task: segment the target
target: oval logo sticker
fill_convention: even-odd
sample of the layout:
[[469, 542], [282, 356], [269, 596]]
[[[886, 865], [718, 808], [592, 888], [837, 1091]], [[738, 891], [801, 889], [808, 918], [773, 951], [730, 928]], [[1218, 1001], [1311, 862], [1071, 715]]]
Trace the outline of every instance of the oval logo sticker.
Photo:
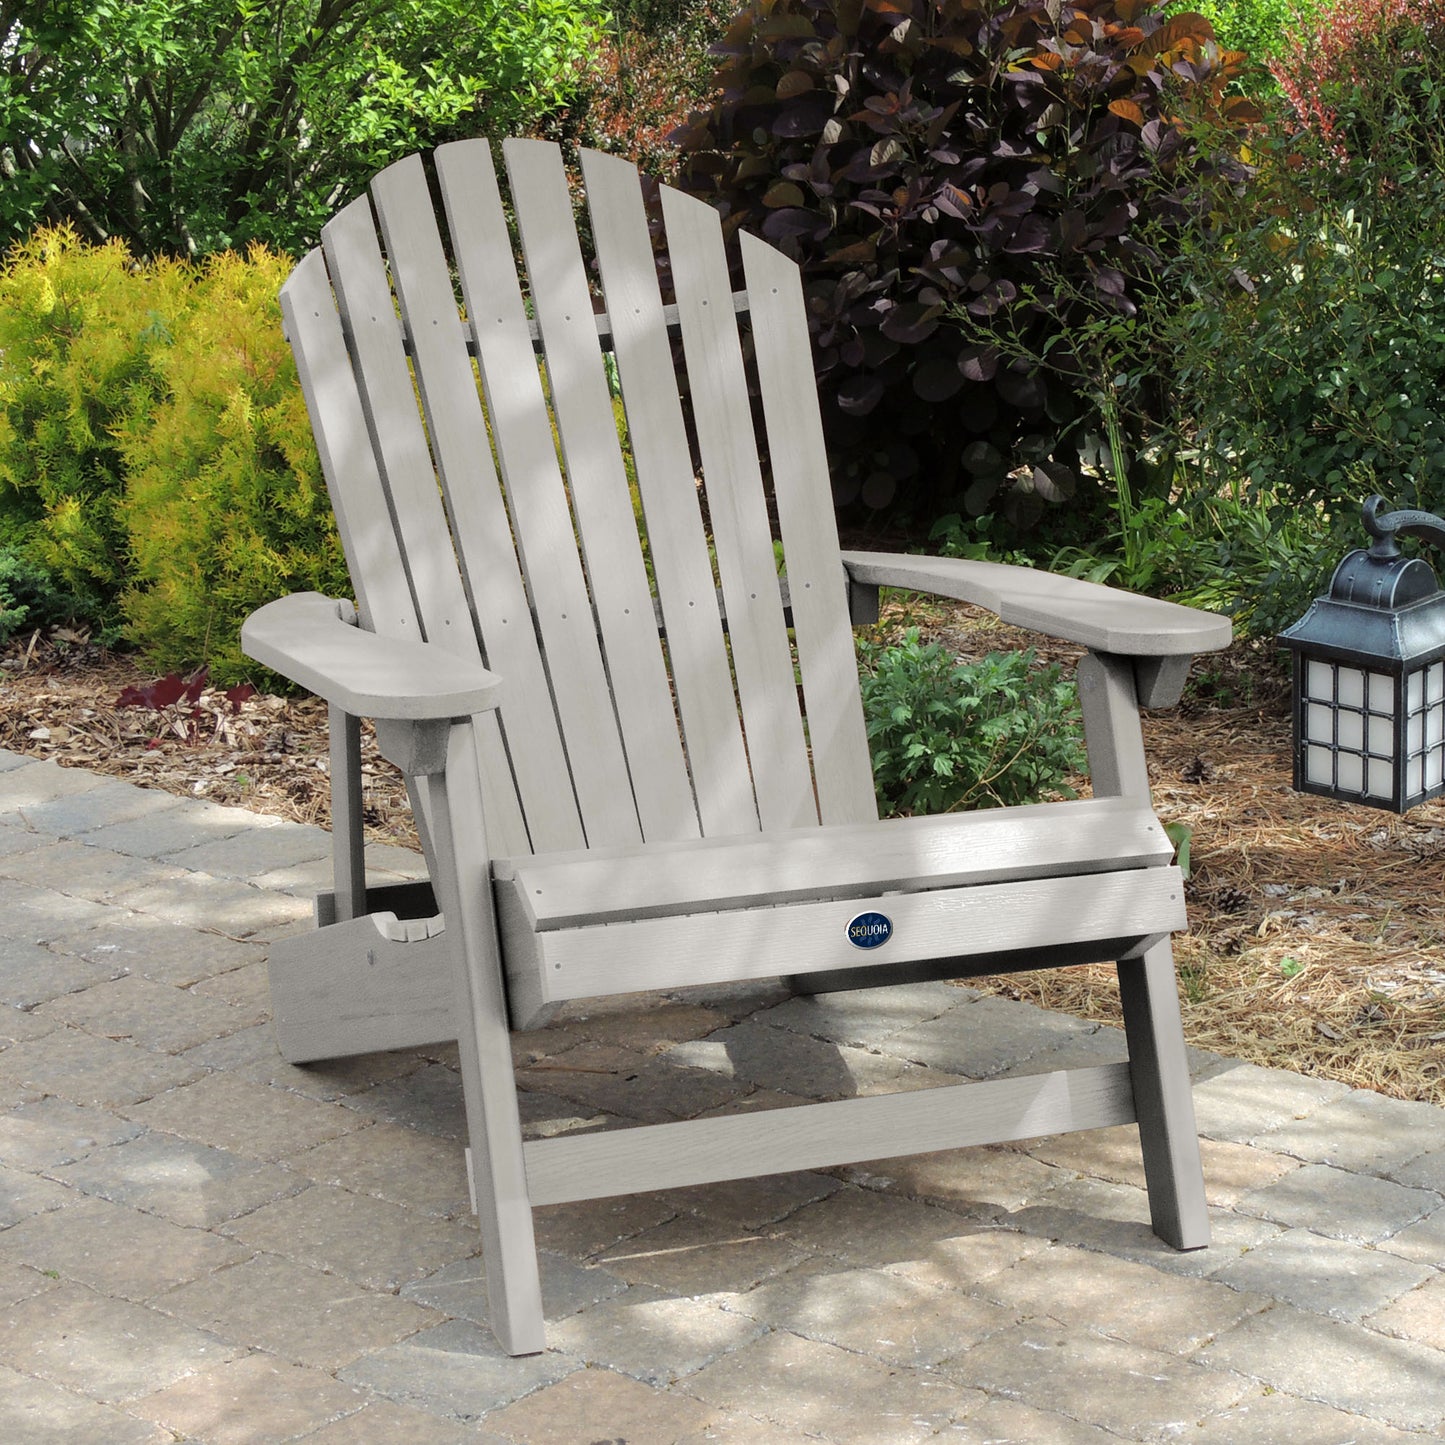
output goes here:
[[893, 931], [892, 921], [886, 916], [878, 912], [865, 912], [854, 917], [847, 926], [848, 940], [853, 946], [864, 949], [873, 949], [887, 942]]

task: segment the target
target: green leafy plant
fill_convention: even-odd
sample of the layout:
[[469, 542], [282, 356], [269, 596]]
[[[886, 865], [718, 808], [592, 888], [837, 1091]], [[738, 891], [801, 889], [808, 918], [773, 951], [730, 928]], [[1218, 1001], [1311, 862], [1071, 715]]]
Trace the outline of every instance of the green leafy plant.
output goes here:
[[118, 242], [95, 248], [66, 229], [42, 232], [9, 255], [0, 277], [0, 536], [54, 587], [77, 600], [71, 615], [134, 643], [165, 668], [193, 669], [206, 662], [217, 681], [230, 682], [255, 671], [239, 653], [238, 628], [245, 614], [285, 586], [347, 594], [346, 573], [291, 357], [282, 336], [276, 294], [291, 264], [275, 252], [221, 253], [198, 264], [136, 261]]
[[68, 222], [94, 242], [121, 237], [136, 254], [195, 254], [256, 241], [296, 250], [313, 241], [321, 223], [383, 165], [408, 152], [465, 134], [508, 134], [560, 107], [570, 98], [604, 25], [606, 8], [593, 0], [314, 0], [47, 0], [0, 6], [0, 113], [5, 121], [0, 139], [0, 243], [17, 241], [38, 224]]
[[[1224, 93], [1243, 58], [1220, 51], [1205, 20], [1187, 14], [1170, 19], [1150, 0], [774, 0], [747, 9], [722, 45], [721, 99], [681, 132], [681, 184], [721, 208], [727, 226], [755, 229], [800, 261], [839, 501], [933, 517], [951, 511], [1027, 524], [1075, 492], [1081, 473], [1079, 415], [1088, 402], [1061, 364], [1050, 374], [1002, 355], [989, 341], [994, 322], [1027, 329], [1037, 351], [1048, 337], [1067, 350], [1072, 316], [1035, 285], [1046, 262], [1068, 274], [1109, 315], [1135, 306], [1129, 278], [1152, 265], [1146, 233], [1180, 215], [1208, 161], [1181, 117], [1193, 111], [1243, 119], [1250, 102]], [[957, 309], [977, 323], [971, 336], [949, 321]]]
[[1033, 652], [991, 653], [977, 662], [961, 663], [939, 643], [921, 641], [918, 629], [909, 629], [899, 643], [889, 645], [859, 641], [863, 699], [879, 802], [888, 813], [935, 813], [965, 807], [1008, 806], [1044, 795], [1073, 796], [1067, 780], [1085, 767], [1076, 691], [1056, 664], [1040, 666]]
[[85, 612], [83, 600], [57, 586], [53, 578], [16, 545], [0, 545], [0, 645], [6, 644], [23, 628], [43, 628], [75, 621]]

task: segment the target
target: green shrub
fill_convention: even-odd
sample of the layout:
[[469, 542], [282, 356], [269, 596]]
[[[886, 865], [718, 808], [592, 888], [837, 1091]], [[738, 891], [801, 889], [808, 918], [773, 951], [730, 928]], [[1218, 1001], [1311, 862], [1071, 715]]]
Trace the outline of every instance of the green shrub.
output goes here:
[[191, 278], [186, 266], [164, 261], [138, 269], [122, 244], [92, 246], [81, 243], [72, 230], [43, 230], [10, 253], [0, 271], [0, 515], [5, 535], [20, 538], [35, 564], [85, 600], [88, 621], [110, 617], [126, 576], [126, 529], [119, 513], [124, 488], [123, 468], [115, 432], [125, 416], [153, 404], [160, 384], [151, 361], [190, 302]]
[[135, 261], [118, 242], [96, 248], [61, 230], [41, 232], [10, 254], [0, 275], [0, 537], [60, 592], [76, 594], [76, 615], [110, 638], [128, 638], [162, 668], [192, 669], [206, 663], [220, 684], [254, 670], [238, 652], [238, 626], [248, 611], [288, 587], [347, 592], [346, 574], [291, 358], [282, 336], [276, 293], [290, 266], [288, 259], [256, 247], [245, 257], [221, 252], [199, 264]]
[[1193, 304], [1161, 319], [1155, 343], [1174, 357], [1182, 414], [1192, 417], [1207, 490], [1236, 487], [1281, 517], [1309, 513], [1353, 540], [1358, 535], [1358, 504], [1374, 490], [1397, 504], [1439, 511], [1445, 503], [1445, 181], [1445, 7], [1439, 0], [1374, 0], [1367, 6], [1332, 6], [1276, 67], [1285, 89], [1268, 129], [1256, 138], [1257, 173], [1238, 197], [1221, 196], [1213, 227], [1185, 261], [1182, 274]]
[[116, 438], [125, 473], [124, 521], [128, 532], [129, 582], [121, 598], [127, 635], [164, 669], [209, 665], [212, 680], [227, 684], [256, 671], [239, 653], [239, 624], [250, 611], [283, 591], [314, 590], [349, 597], [348, 577], [292, 359], [282, 335], [277, 294], [292, 265], [288, 258], [254, 247], [244, 258], [231, 252], [212, 255], [195, 273], [191, 307], [169, 346], [153, 358], [162, 389], [157, 403], [127, 416]]
[[1039, 666], [1034, 652], [991, 653], [977, 662], [961, 663], [938, 643], [921, 643], [917, 629], [909, 629], [902, 641], [891, 646], [860, 641], [863, 701], [879, 802], [886, 813], [933, 814], [964, 807], [1010, 806], [1047, 794], [1073, 796], [1066, 780], [1086, 766], [1080, 732], [1081, 719], [1074, 684], [1063, 679], [1058, 665]]
[[[802, 264], [838, 501], [932, 517], [953, 510], [976, 516], [999, 511], [1021, 525], [1074, 494], [1090, 408], [1068, 371], [1073, 309], [1038, 285], [1045, 264], [1063, 272], [1098, 311], [1127, 315], [1138, 302], [1133, 291], [1157, 285], [1158, 243], [1186, 212], [1198, 171], [1211, 165], [1179, 118], [1191, 109], [1245, 116], [1249, 102], [1223, 96], [1243, 57], [1222, 53], [1199, 17], [1166, 18], [1153, 0], [775, 0], [748, 8], [725, 39], [721, 99], [682, 133], [681, 184], [721, 208], [728, 226], [758, 230]], [[993, 327], [1025, 332], [1029, 346], [1055, 355], [1052, 372], [1002, 358], [988, 340]], [[950, 310], [963, 310], [975, 323], [973, 337], [951, 322]]]
[[85, 610], [82, 600], [56, 586], [53, 578], [33, 561], [22, 549], [14, 545], [0, 545], [0, 645], [7, 644], [22, 628], [44, 628], [77, 620]]

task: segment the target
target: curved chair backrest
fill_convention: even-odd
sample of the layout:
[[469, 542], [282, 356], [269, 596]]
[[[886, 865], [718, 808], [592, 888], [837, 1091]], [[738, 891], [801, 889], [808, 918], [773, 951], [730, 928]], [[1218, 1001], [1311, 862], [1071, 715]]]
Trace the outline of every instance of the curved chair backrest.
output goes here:
[[[281, 298], [365, 626], [387, 636], [421, 637], [483, 660], [505, 680], [504, 705], [486, 724], [483, 750], [494, 853], [542, 852], [875, 819], [876, 811], [799, 277], [794, 264], [754, 237], [739, 237], [746, 296], [734, 298], [720, 217], [708, 205], [664, 187], [651, 222], [636, 167], [615, 157], [586, 151], [582, 166], [594, 267], [583, 253], [561, 153], [549, 143], [514, 139], [503, 146], [509, 195], [505, 202], [486, 141], [457, 142], [435, 152], [435, 187], [420, 156], [394, 164], [323, 230], [323, 246], [300, 262]], [[664, 304], [653, 234], [660, 221], [675, 304]], [[627, 422], [619, 427], [604, 347], [614, 352]], [[781, 595], [772, 518], [781, 540], [787, 596]], [[672, 335], [680, 332], [686, 385], [680, 385]], [[762, 402], [756, 427], [748, 371]], [[519, 275], [510, 214], [525, 258]]]

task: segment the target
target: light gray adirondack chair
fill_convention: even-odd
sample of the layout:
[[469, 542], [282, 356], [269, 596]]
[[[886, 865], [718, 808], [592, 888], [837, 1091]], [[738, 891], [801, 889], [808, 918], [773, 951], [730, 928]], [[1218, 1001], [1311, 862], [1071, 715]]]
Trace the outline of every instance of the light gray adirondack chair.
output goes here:
[[[247, 653], [328, 700], [332, 722], [335, 889], [318, 900], [318, 932], [273, 947], [270, 982], [281, 1052], [296, 1062], [458, 1039], [494, 1333], [513, 1354], [544, 1348], [531, 1206], [1139, 1121], [1155, 1231], [1178, 1249], [1203, 1246], [1209, 1232], [1168, 936], [1185, 924], [1182, 881], [1150, 802], [1137, 708], [1176, 701], [1192, 655], [1227, 643], [1228, 622], [1173, 605], [1020, 568], [838, 550], [798, 270], [764, 242], [740, 236], [747, 293], [733, 296], [718, 214], [665, 187], [660, 196], [676, 303], [664, 305], [637, 171], [615, 156], [583, 156], [586, 199], [606, 313], [597, 315], [559, 151], [521, 139], [502, 147], [531, 290], [525, 299], [489, 146], [468, 140], [434, 153], [446, 243], [421, 158], [396, 163], [332, 221], [284, 287], [282, 304], [360, 608], [303, 593], [261, 607], [242, 631]], [[563, 1001], [788, 974], [802, 992], [1089, 961], [1118, 961], [1129, 1062], [770, 1111], [523, 1142], [508, 1039]], [[1089, 650], [1079, 669], [1093, 798], [973, 814], [878, 821], [851, 632], [886, 584], [963, 599]], [[433, 884], [366, 887], [361, 851], [358, 719], [365, 715], [410, 782]], [[645, 562], [604, 366], [604, 346], [615, 351], [645, 524]], [[702, 481], [698, 486], [668, 328], [680, 329]], [[892, 937], [864, 952], [849, 937], [852, 920], [870, 911], [891, 919]], [[755, 436], [747, 366], [756, 365], [764, 425]], [[769, 513], [781, 531], [787, 596], [781, 595]]]

